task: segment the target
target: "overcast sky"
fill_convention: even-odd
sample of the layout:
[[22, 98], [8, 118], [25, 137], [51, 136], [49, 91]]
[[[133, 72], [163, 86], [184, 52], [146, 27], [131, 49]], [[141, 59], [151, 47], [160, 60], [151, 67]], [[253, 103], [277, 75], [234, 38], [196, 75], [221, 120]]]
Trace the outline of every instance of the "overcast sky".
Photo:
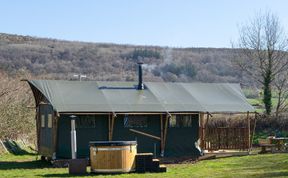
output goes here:
[[288, 32], [288, 1], [282, 0], [210, 0], [200, 0], [196, 1], [190, 0], [101, 0], [58, 0], [8, 0], [6, 1], [2, 0], [0, 7], [0, 32], [6, 33], [44, 37], [78, 41], [97, 42], [124, 44], [155, 45], [175, 47], [231, 47], [231, 41], [235, 41], [238, 36], [238, 25], [245, 22], [254, 16], [256, 12], [269, 10], [279, 16], [281, 22], [284, 27], [286, 32]]

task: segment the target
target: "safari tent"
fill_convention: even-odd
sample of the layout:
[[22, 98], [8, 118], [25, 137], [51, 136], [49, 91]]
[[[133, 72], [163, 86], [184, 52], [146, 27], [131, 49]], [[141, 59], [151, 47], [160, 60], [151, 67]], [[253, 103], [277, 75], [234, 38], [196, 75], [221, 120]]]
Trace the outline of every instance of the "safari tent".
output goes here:
[[89, 157], [89, 141], [128, 140], [136, 140], [138, 144], [138, 152], [150, 152], [154, 153], [158, 156], [187, 156], [198, 157], [201, 153], [201, 138], [203, 134], [199, 128], [201, 128], [201, 121], [205, 114], [224, 112], [232, 113], [247, 112], [254, 111], [254, 108], [247, 102], [245, 97], [242, 92], [239, 84], [219, 83], [184, 83], [142, 82], [142, 70], [138, 82], [114, 82], [92, 81], [73, 81], [51, 80], [31, 80], [27, 81], [32, 89], [35, 99], [38, 146], [39, 155], [55, 159], [67, 159], [71, 158], [70, 121], [74, 116], [76, 122], [77, 142], [77, 158], [84, 158]]

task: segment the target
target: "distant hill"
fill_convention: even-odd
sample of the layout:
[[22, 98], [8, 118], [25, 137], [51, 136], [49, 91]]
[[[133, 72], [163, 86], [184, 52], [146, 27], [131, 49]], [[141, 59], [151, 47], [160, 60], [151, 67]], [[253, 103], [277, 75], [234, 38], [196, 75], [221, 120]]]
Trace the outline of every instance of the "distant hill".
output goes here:
[[20, 70], [26, 70], [34, 76], [38, 78], [69, 79], [73, 79], [73, 74], [78, 73], [86, 74], [90, 80], [128, 80], [126, 81], [136, 80], [136, 65], [137, 61], [141, 61], [145, 63], [144, 80], [149, 81], [193, 82], [197, 81], [204, 82], [240, 82], [246, 84], [251, 83], [247, 78], [243, 78], [241, 72], [232, 65], [234, 49], [202, 48], [173, 48], [154, 46], [142, 46], [96, 43], [90, 43], [70, 41], [14, 35], [0, 33], [0, 70], [4, 71], [10, 75], [12, 75]]

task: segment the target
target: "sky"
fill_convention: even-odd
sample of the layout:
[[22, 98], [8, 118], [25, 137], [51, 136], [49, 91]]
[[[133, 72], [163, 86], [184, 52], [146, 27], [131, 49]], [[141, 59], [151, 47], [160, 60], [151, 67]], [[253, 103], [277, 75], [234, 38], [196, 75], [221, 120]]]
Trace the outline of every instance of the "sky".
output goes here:
[[231, 47], [231, 42], [236, 41], [239, 35], [238, 30], [240, 26], [254, 17], [257, 12], [268, 10], [277, 15], [286, 32], [288, 32], [288, 0], [200, 0], [196, 1], [192, 0], [87, 0], [9, 0], [2, 0], [0, 7], [0, 33], [5, 33], [66, 40], [92, 42], [124, 44], [164, 46], [175, 47], [212, 47], [219, 48], [224, 47], [228, 48]]

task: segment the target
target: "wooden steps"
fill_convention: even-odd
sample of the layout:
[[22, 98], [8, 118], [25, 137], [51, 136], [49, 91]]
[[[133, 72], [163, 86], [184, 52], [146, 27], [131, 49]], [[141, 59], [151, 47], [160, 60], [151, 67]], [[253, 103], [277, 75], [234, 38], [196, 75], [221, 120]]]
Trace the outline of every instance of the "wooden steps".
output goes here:
[[136, 155], [136, 172], [140, 173], [149, 172], [166, 172], [167, 170], [166, 166], [162, 165], [160, 165], [160, 163], [159, 159], [153, 159], [153, 154], [151, 153], [140, 153]]
[[160, 165], [159, 167], [159, 171], [157, 172], [167, 172], [167, 167], [164, 165]]

